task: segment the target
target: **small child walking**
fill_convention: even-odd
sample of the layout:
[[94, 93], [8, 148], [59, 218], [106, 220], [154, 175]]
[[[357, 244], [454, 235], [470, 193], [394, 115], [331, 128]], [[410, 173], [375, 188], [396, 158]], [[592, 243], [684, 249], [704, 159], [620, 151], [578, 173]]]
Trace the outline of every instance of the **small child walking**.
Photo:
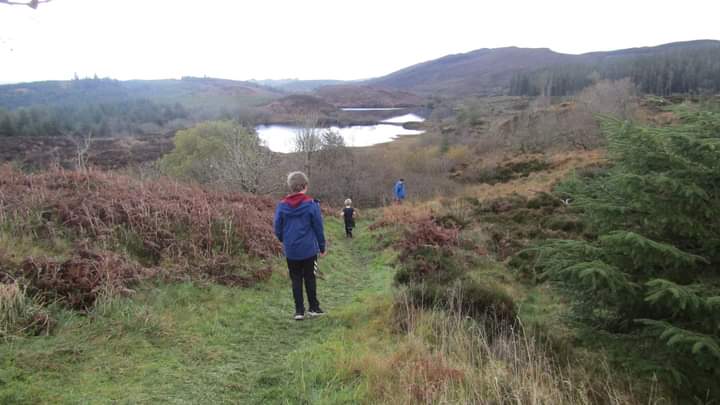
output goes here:
[[352, 207], [352, 200], [348, 198], [344, 202], [345, 206], [340, 214], [343, 216], [345, 225], [346, 235], [347, 238], [352, 238], [353, 236], [352, 231], [355, 226], [355, 217], [357, 214], [357, 210]]

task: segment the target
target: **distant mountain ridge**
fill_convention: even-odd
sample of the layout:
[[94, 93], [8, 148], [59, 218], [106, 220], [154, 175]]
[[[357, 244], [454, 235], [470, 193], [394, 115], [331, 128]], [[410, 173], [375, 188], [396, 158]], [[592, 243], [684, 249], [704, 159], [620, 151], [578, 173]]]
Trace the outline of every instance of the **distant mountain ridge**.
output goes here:
[[[522, 79], [532, 80], [531, 73], [554, 67], [583, 66], [586, 71], [593, 72], [596, 66], [606, 66], [611, 62], [689, 51], [710, 53], [720, 61], [720, 40], [696, 40], [652, 46], [588, 53], [577, 55], [559, 53], [547, 48], [524, 48], [512, 47], [479, 49], [465, 53], [454, 54], [416, 64], [381, 77], [360, 81], [322, 80], [298, 80], [294, 79], [241, 81], [211, 78], [185, 77], [181, 79], [120, 81], [109, 79], [88, 79], [7, 84], [0, 85], [0, 109], [12, 110], [22, 107], [90, 103], [108, 103], [145, 98], [159, 103], [170, 104], [179, 103], [187, 107], [217, 111], [262, 106], [294, 92], [314, 95], [335, 106], [408, 106], [424, 104], [425, 97], [431, 95], [462, 97], [470, 95], [485, 96], [511, 93], [511, 82], [521, 74], [529, 75]], [[704, 66], [705, 75], [697, 84], [715, 86], [713, 76], [715, 59], [710, 59]], [[676, 88], [662, 83], [649, 83], [646, 88]], [[720, 79], [720, 62], [718, 62], [716, 76]], [[574, 74], [586, 74], [582, 68]], [[575, 76], [575, 82], [582, 84]]]
[[712, 40], [698, 40], [671, 43], [650, 47], [632, 48], [602, 52], [593, 52], [577, 55], [557, 53], [547, 48], [522, 48], [512, 47], [489, 49], [479, 49], [465, 53], [449, 55], [414, 65], [375, 79], [368, 80], [364, 84], [386, 88], [391, 88], [423, 94], [436, 94], [452, 96], [477, 95], [494, 95], [507, 93], [512, 77], [519, 72], [531, 71], [553, 66], [570, 65], [588, 65], [605, 63], [609, 60], [646, 56], [659, 55], [680, 50], [715, 50], [720, 48], [720, 41]]
[[505, 87], [504, 82], [509, 81], [512, 72], [531, 68], [539, 65], [546, 65], [563, 63], [567, 60], [566, 55], [557, 53], [545, 48], [536, 49], [509, 47], [507, 48], [481, 49], [461, 54], [448, 55], [440, 58], [408, 67], [379, 78], [369, 80], [365, 83], [372, 86], [394, 88], [424, 94], [452, 94], [474, 92], [478, 89], [483, 93], [492, 94], [501, 92]]

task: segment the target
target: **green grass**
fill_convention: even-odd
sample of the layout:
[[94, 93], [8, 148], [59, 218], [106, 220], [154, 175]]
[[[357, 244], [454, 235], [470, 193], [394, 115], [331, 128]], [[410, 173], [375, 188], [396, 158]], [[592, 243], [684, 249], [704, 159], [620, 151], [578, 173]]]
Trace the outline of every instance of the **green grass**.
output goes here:
[[[58, 323], [51, 336], [14, 338], [0, 344], [0, 404], [129, 404], [148, 403], [337, 404], [378, 403], [393, 403], [407, 393], [403, 386], [412, 377], [414, 360], [433, 359], [443, 346], [432, 333], [426, 340], [422, 327], [412, 333], [395, 329], [395, 293], [392, 286], [396, 253], [390, 248], [378, 250], [383, 245], [367, 231], [368, 222], [360, 222], [354, 240], [345, 240], [341, 222], [330, 218], [326, 222], [330, 254], [319, 262], [326, 279], [318, 281], [318, 296], [328, 316], [299, 322], [292, 321], [293, 307], [286, 266], [280, 257], [272, 264], [276, 271], [269, 281], [251, 288], [230, 288], [211, 283], [146, 284], [129, 298], [102, 299], [88, 315], [49, 306]], [[473, 279], [500, 285], [517, 300], [521, 323], [562, 363], [604, 364], [607, 340], [595, 346], [580, 360], [571, 353], [584, 333], [564, 320], [567, 304], [561, 294], [547, 286], [531, 286], [520, 282], [505, 266], [484, 256], [467, 261]], [[29, 252], [33, 250], [33, 241], [6, 238], [3, 246]], [[493, 371], [485, 366], [475, 369], [461, 362], [469, 376]]]
[[341, 223], [331, 218], [326, 224], [330, 242], [328, 256], [319, 262], [327, 280], [318, 280], [318, 295], [327, 316], [302, 322], [292, 321], [293, 307], [285, 263], [279, 259], [275, 264], [276, 272], [270, 281], [250, 290], [189, 283], [144, 286], [131, 298], [103, 301], [88, 317], [58, 309], [59, 324], [52, 336], [19, 339], [0, 345], [0, 404], [71, 403], [299, 403], [313, 397], [308, 388], [299, 385], [312, 362], [310, 358], [298, 362], [298, 355], [317, 347], [368, 319], [368, 304], [388, 296], [392, 275], [389, 263], [392, 254], [372, 251], [374, 242], [362, 223], [353, 241], [344, 240]]

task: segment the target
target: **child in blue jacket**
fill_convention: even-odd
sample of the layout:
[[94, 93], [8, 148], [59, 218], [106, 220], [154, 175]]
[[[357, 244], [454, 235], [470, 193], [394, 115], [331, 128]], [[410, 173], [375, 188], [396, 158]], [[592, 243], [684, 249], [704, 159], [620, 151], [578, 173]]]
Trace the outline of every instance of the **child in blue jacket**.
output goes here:
[[400, 178], [396, 183], [393, 189], [395, 199], [396, 203], [400, 204], [404, 200], [406, 195], [405, 188], [405, 183], [403, 178]]
[[291, 191], [277, 206], [274, 219], [274, 232], [283, 245], [292, 284], [292, 291], [295, 304], [294, 320], [303, 320], [305, 316], [305, 310], [303, 292], [303, 280], [308, 299], [309, 308], [308, 315], [317, 316], [324, 314], [321, 308], [316, 295], [316, 279], [314, 273], [318, 253], [323, 257], [326, 253], [326, 246], [324, 234], [322, 217], [318, 202], [307, 195], [308, 179], [303, 172], [293, 172], [288, 175], [287, 184]]

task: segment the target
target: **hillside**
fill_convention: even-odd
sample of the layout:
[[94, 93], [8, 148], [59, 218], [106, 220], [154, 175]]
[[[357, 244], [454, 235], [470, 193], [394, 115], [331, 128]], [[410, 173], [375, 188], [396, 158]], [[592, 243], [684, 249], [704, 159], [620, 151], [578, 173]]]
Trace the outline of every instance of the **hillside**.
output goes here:
[[250, 80], [249, 82], [291, 93], [302, 93], [311, 92], [323, 86], [342, 84], [346, 82], [339, 80], [310, 80], [288, 79], [279, 79], [277, 80], [269, 79], [263, 80]]
[[179, 103], [187, 107], [227, 108], [252, 106], [265, 103], [282, 95], [280, 91], [248, 82], [221, 79], [184, 77], [180, 80], [171, 79], [163, 80], [139, 80], [121, 81], [109, 79], [85, 79], [62, 81], [47, 81], [4, 85], [0, 85], [0, 108], [11, 109], [41, 105], [65, 105], [113, 103], [139, 99], [147, 99], [157, 102], [173, 104]]
[[502, 93], [514, 72], [528, 69], [539, 66], [568, 63], [574, 56], [556, 53], [548, 49], [534, 49], [510, 47], [494, 49], [481, 49], [462, 54], [451, 55], [418, 64], [367, 82], [371, 85], [394, 88], [425, 94], [435, 94], [458, 95], [479, 93], [489, 95]]
[[293, 114], [300, 115], [313, 113], [328, 114], [335, 112], [336, 108], [332, 105], [321, 99], [310, 95], [293, 94], [274, 101], [264, 107], [274, 114]]
[[522, 48], [512, 47], [492, 49], [481, 49], [465, 53], [451, 55], [417, 64], [387, 75], [367, 81], [369, 85], [399, 89], [424, 94], [437, 94], [449, 96], [486, 95], [498, 95], [507, 93], [512, 77], [521, 72], [533, 72], [544, 68], [580, 65], [587, 66], [590, 72], [612, 62], [624, 61], [633, 62], [640, 58], [660, 57], [681, 52], [716, 52], [720, 46], [720, 41], [708, 40], [677, 42], [651, 47], [632, 48], [605, 52], [593, 52], [579, 55], [563, 54], [544, 48]]
[[341, 108], [346, 107], [407, 107], [420, 106], [424, 104], [424, 98], [415, 94], [405, 91], [400, 91], [384, 89], [371, 86], [346, 84], [340, 85], [324, 86], [316, 89], [315, 94], [327, 102]]
[[122, 81], [100, 78], [25, 83], [0, 86], [0, 137], [53, 137], [71, 134], [90, 133], [96, 138], [168, 134], [202, 120], [242, 116], [249, 117], [258, 114], [258, 107], [281, 97], [284, 93], [252, 83], [220, 79], [184, 77], [180, 80], [140, 80]]

